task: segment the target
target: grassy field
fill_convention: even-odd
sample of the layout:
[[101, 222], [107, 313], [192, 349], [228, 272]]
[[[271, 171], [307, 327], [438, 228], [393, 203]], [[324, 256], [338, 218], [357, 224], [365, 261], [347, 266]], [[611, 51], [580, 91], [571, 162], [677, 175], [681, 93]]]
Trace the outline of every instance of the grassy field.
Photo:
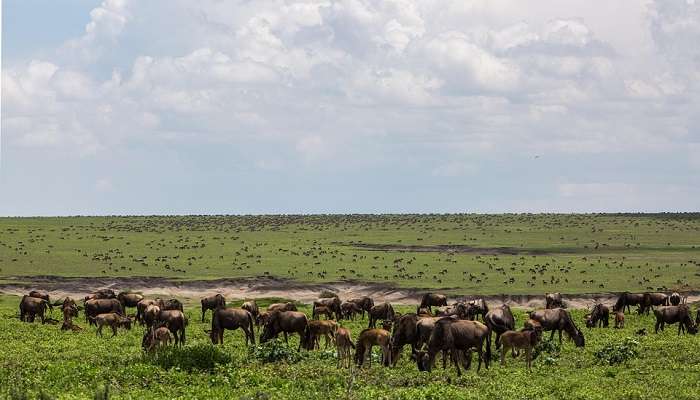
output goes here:
[[[11, 296], [0, 297], [0, 398], [45, 398], [78, 399], [92, 398], [107, 386], [113, 399], [190, 399], [194, 398], [275, 399], [450, 399], [454, 398], [493, 399], [696, 399], [700, 390], [700, 341], [697, 336], [677, 336], [674, 325], [658, 335], [636, 336], [634, 332], [643, 327], [653, 332], [653, 317], [628, 316], [626, 329], [583, 329], [586, 339], [586, 348], [576, 348], [566, 340], [558, 354], [556, 349], [541, 353], [534, 363], [532, 373], [527, 373], [522, 359], [509, 358], [506, 368], [493, 361], [490, 369], [476, 373], [474, 367], [458, 378], [454, 369], [435, 368], [432, 373], [421, 373], [407, 357], [408, 348], [395, 368], [373, 367], [351, 371], [336, 368], [334, 351], [296, 352], [297, 338], [290, 339], [289, 362], [264, 363], [259, 353], [251, 353], [245, 346], [241, 330], [225, 333], [225, 345], [213, 347], [204, 331], [208, 324], [199, 324], [199, 314], [191, 303], [185, 308], [190, 320], [187, 345], [181, 349], [165, 352], [157, 357], [146, 356], [140, 351], [141, 327], [119, 332], [117, 337], [98, 338], [93, 327], [77, 333], [60, 332], [59, 326], [23, 323], [16, 318], [18, 298]], [[624, 344], [627, 338], [634, 338], [638, 354], [620, 365], [607, 365], [594, 354], [610, 344]], [[355, 340], [367, 320], [342, 323], [351, 329]], [[516, 309], [517, 327], [522, 325], [523, 313]], [[574, 311], [577, 322], [581, 325], [582, 312]], [[86, 326], [80, 317], [79, 325]]]
[[306, 282], [360, 281], [415, 288], [441, 288], [448, 291], [479, 294], [536, 294], [556, 290], [568, 293], [592, 293], [622, 291], [693, 290], [700, 288], [700, 214], [578, 215], [376, 215], [124, 217], [0, 218], [0, 278], [46, 275], [81, 277], [155, 276], [186, 280], [243, 277], [272, 276]]

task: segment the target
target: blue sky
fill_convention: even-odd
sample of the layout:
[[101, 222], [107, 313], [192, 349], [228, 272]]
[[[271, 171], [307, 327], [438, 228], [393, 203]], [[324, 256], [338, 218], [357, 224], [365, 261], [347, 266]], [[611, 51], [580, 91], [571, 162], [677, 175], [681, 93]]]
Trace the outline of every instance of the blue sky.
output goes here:
[[667, 0], [614, 2], [465, 0], [321, 1], [61, 1], [3, 1], [2, 52], [2, 157], [0, 161], [0, 215], [153, 214], [212, 213], [503, 212], [698, 211], [700, 201], [700, 2]]

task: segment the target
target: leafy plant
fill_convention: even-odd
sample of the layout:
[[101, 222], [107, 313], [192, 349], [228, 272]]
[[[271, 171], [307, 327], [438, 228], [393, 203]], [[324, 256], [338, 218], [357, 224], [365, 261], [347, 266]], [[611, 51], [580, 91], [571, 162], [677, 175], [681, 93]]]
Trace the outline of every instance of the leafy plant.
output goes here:
[[600, 363], [610, 365], [615, 365], [628, 362], [631, 359], [637, 358], [639, 354], [638, 347], [640, 342], [636, 339], [631, 337], [627, 337], [621, 341], [623, 342], [613, 343], [608, 343], [599, 350], [594, 352], [594, 356], [598, 361]]
[[217, 364], [229, 364], [232, 360], [231, 356], [222, 351], [220, 348], [204, 343], [199, 343], [182, 347], [176, 347], [176, 346], [164, 348], [152, 355], [145, 355], [147, 360], [166, 369], [171, 369], [173, 368], [186, 371], [192, 371], [196, 370], [203, 371], [213, 371]]
[[303, 355], [290, 345], [278, 339], [275, 339], [270, 341], [249, 347], [249, 358], [252, 358], [264, 363], [284, 362], [291, 363], [297, 363], [303, 359]]

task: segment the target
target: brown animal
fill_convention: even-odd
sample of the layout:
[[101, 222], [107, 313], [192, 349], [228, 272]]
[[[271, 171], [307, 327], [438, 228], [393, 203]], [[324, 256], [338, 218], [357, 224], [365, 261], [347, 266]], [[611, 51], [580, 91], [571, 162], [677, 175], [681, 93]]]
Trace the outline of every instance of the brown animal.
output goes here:
[[320, 315], [324, 315], [327, 320], [329, 320], [333, 318], [333, 313], [328, 307], [320, 305], [313, 307], [312, 315], [312, 319], [319, 319]]
[[315, 311], [317, 307], [325, 307], [330, 313], [335, 315], [338, 320], [342, 319], [341, 306], [341, 300], [337, 297], [332, 297], [328, 298], [321, 298], [314, 301], [313, 304], [312, 315], [316, 315]]
[[681, 304], [682, 298], [680, 294], [676, 292], [673, 292], [669, 297], [669, 303], [672, 305], [676, 306], [680, 304]]
[[258, 306], [255, 300], [245, 301], [241, 306], [241, 308], [249, 312], [256, 321], [259, 314], [260, 314]]
[[266, 311], [265, 312], [259, 313], [256, 319], [255, 320], [256, 325], [259, 326], [265, 326], [269, 320], [271, 313]]
[[20, 315], [20, 321], [33, 322], [38, 314], [43, 325], [46, 319], [45, 316], [46, 309], [49, 307], [49, 303], [45, 299], [24, 295], [21, 300], [19, 305]]
[[305, 339], [306, 349], [309, 350], [318, 349], [320, 346], [320, 337], [324, 337], [325, 341], [325, 348], [328, 348], [334, 341], [335, 334], [338, 328], [337, 323], [333, 321], [329, 320], [322, 321], [318, 320], [307, 321], [309, 322], [305, 331]]
[[100, 314], [115, 313], [124, 316], [124, 311], [120, 302], [115, 298], [104, 299], [103, 297], [99, 299], [91, 299], [85, 302], [85, 311], [86, 321], [91, 325], [95, 323], [95, 317]]
[[640, 306], [639, 311], [638, 309], [639, 314], [643, 314], [649, 315], [650, 310], [654, 310], [654, 306], [665, 306], [669, 305], [669, 296], [663, 293], [644, 293], [643, 298], [642, 304]]
[[250, 340], [250, 344], [255, 344], [254, 327], [254, 323], [252, 315], [248, 311], [241, 308], [218, 308], [213, 311], [210, 337], [213, 344], [223, 344], [224, 329], [233, 330], [240, 328], [245, 332], [246, 346]]
[[374, 305], [375, 305], [373, 300], [372, 298], [367, 296], [362, 296], [364, 297], [348, 299], [348, 302], [351, 302], [356, 304], [361, 308], [362, 312], [362, 317], [364, 320], [365, 314], [365, 312], [369, 312]]
[[369, 317], [369, 328], [375, 328], [377, 320], [393, 320], [395, 316], [394, 310], [390, 303], [384, 303], [372, 307], [368, 313]]
[[341, 303], [341, 313], [344, 319], [351, 320], [355, 320], [356, 315], [360, 314], [364, 314], [364, 310], [360, 306], [355, 303], [348, 301]]
[[50, 301], [50, 297], [48, 293], [35, 290], [31, 290], [28, 295], [31, 297], [42, 299], [46, 301], [50, 312], [53, 310], [53, 306]]
[[479, 298], [481, 299], [471, 300], [466, 306], [466, 318], [470, 320], [475, 320], [477, 316], [485, 317], [489, 310], [488, 306], [486, 302], [483, 298]]
[[598, 303], [594, 305], [591, 313], [587, 315], [585, 323], [588, 328], [601, 327], [608, 327], [609, 323], [609, 308], [601, 303]]
[[146, 331], [142, 339], [142, 347], [144, 351], [150, 352], [160, 347], [170, 345], [173, 340], [173, 336], [169, 329], [165, 325], [157, 328], [153, 327]]
[[226, 300], [224, 296], [220, 294], [215, 295], [206, 297], [200, 299], [202, 315], [201, 318], [201, 322], [204, 322], [205, 314], [208, 309], [213, 311], [219, 308], [226, 308]]
[[350, 332], [347, 328], [339, 327], [335, 335], [335, 340], [338, 358], [338, 368], [344, 367], [345, 368], [350, 368], [352, 360], [351, 349], [354, 349], [356, 347], [352, 341]]
[[488, 311], [484, 317], [484, 322], [489, 329], [489, 342], [491, 339], [491, 333], [496, 333], [495, 342], [495, 346], [497, 350], [500, 346], [500, 335], [507, 331], [511, 331], [515, 329], [515, 322], [514, 317], [509, 306], [504, 304], [499, 307]]
[[402, 350], [405, 345], [411, 345], [411, 354], [415, 355], [418, 348], [418, 330], [417, 326], [420, 317], [415, 314], [406, 314], [398, 318], [392, 332], [392, 362], [395, 365], [399, 358]]
[[524, 322], [523, 330], [529, 330], [542, 329], [542, 326], [539, 321], [533, 319], [529, 319]]
[[288, 303], [276, 303], [270, 304], [267, 308], [267, 312], [272, 313], [276, 311], [281, 311], [279, 312], [288, 311], [298, 311], [297, 308], [294, 303], [290, 302], [286, 302]]
[[420, 317], [432, 317], [434, 316], [431, 309], [424, 307], [417, 307], [417, 309], [416, 314]]
[[[488, 338], [489, 330], [487, 326], [477, 321], [461, 320], [454, 316], [441, 318], [435, 322], [435, 326], [429, 340], [427, 352], [420, 351], [416, 360], [419, 371], [431, 371], [437, 352], [449, 351], [456, 367], [458, 376], [462, 374], [458, 364], [462, 363], [461, 357], [467, 357], [465, 368], [469, 368], [471, 361], [471, 348], [476, 348], [479, 360], [477, 371], [478, 372], [483, 361], [487, 369], [491, 358], [491, 347]], [[484, 342], [487, 346], [484, 353]]]
[[148, 306], [152, 305], [156, 305], [156, 306], [160, 303], [160, 299], [143, 299], [138, 302], [136, 306], [137, 310], [136, 319], [139, 323], [144, 324], [145, 322], [145, 313]]
[[447, 296], [441, 294], [431, 293], [427, 293], [423, 295], [420, 305], [419, 304], [418, 308], [426, 308], [432, 312], [431, 307], [434, 306], [438, 307], [443, 306], [447, 306]]
[[541, 329], [534, 329], [536, 330], [512, 331], [512, 330], [505, 332], [501, 335], [501, 341], [502, 345], [501, 352], [501, 365], [505, 367], [505, 355], [510, 348], [514, 358], [516, 355], [515, 351], [521, 349], [525, 350], [527, 370], [531, 370], [532, 351], [539, 341], [541, 337]]
[[[120, 292], [117, 297], [117, 300], [121, 303], [124, 310], [128, 307], [137, 307], [138, 303], [145, 298], [140, 294], [136, 293]], [[137, 311], [138, 313], [138, 308]]]
[[285, 342], [288, 343], [288, 333], [297, 333], [300, 338], [300, 342], [298, 350], [300, 350], [305, 342], [305, 336], [304, 336], [308, 323], [307, 318], [305, 314], [297, 311], [276, 311], [271, 313], [268, 321], [265, 325], [260, 340], [262, 344], [273, 338], [276, 338], [282, 332], [284, 335]]
[[638, 305], [642, 305], [644, 300], [644, 294], [624, 292], [625, 293], [621, 293], [613, 307], [613, 311], [619, 311], [624, 312], [626, 307], [628, 312], [631, 311], [631, 306]]
[[132, 329], [131, 328], [131, 319], [117, 313], [103, 313], [91, 318], [97, 326], [96, 334], [102, 337], [102, 330], [105, 325], [109, 326], [112, 330], [113, 334], [112, 337], [116, 336], [117, 332], [117, 328], [122, 327], [128, 330]]
[[361, 368], [367, 358], [368, 360], [368, 366], [371, 366], [371, 350], [374, 345], [379, 346], [382, 350], [382, 365], [387, 366], [391, 366], [391, 336], [389, 332], [383, 329], [369, 328], [361, 332], [356, 345], [355, 362]]
[[156, 326], [164, 326], [168, 328], [175, 338], [175, 344], [184, 345], [186, 340], [185, 328], [186, 328], [188, 322], [186, 317], [181, 310], [166, 310], [160, 309], [155, 322]]
[[562, 331], [565, 331], [572, 339], [577, 347], [584, 347], [585, 343], [584, 335], [576, 326], [571, 316], [567, 310], [560, 308], [553, 309], [549, 309], [534, 311], [529, 314], [530, 319], [534, 319], [540, 323], [544, 331], [551, 331], [550, 341], [551, 339], [552, 341], [555, 331], [559, 333], [559, 340], [561, 343], [562, 335]]
[[663, 332], [665, 324], [671, 324], [678, 323], [678, 335], [687, 330], [687, 332], [694, 335], [698, 332], [698, 328], [691, 318], [689, 308], [685, 305], [680, 305], [678, 306], [663, 306], [654, 310], [654, 314], [656, 318], [655, 333], [658, 333], [659, 329]]
[[459, 302], [452, 305], [453, 306], [442, 307], [438, 308], [435, 312], [435, 317], [443, 317], [455, 315], [460, 319], [467, 319], [468, 308], [467, 304]]
[[142, 322], [148, 327], [153, 327], [157, 320], [161, 310], [159, 306], [154, 304], [147, 305], [147, 307], [142, 316]]
[[615, 317], [615, 323], [614, 328], [619, 329], [625, 328], [624, 327], [625, 321], [624, 313], [620, 311], [616, 311], [614, 315]]
[[[158, 306], [160, 307], [161, 311], [176, 310], [183, 312], [184, 312], [184, 308], [183, 303], [176, 299], [169, 299], [165, 300], [159, 299], [159, 303]], [[176, 337], [176, 343], [177, 341], [177, 335]]]
[[83, 329], [73, 324], [72, 321], [73, 318], [78, 316], [78, 308], [74, 300], [69, 297], [66, 297], [63, 302], [62, 308], [63, 318], [63, 322], [61, 330], [67, 330], [76, 331]]
[[562, 297], [561, 293], [556, 292], [554, 293], [546, 293], [545, 298], [545, 304], [546, 302], [545, 308], [548, 309], [560, 308], [564, 308], [563, 298]]

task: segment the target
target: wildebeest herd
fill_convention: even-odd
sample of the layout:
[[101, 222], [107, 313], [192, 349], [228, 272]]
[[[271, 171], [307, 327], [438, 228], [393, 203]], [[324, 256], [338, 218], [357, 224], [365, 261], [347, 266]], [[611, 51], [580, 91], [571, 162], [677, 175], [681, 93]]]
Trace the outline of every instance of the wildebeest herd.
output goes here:
[[[551, 332], [550, 341], [557, 332], [560, 343], [564, 331], [577, 347], [585, 346], [584, 334], [577, 326], [560, 293], [546, 293], [545, 308], [529, 312], [521, 329], [516, 329], [514, 315], [507, 303], [491, 308], [483, 298], [449, 304], [446, 295], [426, 293], [414, 313], [401, 314], [389, 303], [374, 304], [372, 297], [364, 297], [341, 300], [336, 294], [313, 301], [311, 316], [299, 311], [293, 302], [271, 304], [262, 311], [254, 300], [244, 302], [240, 307], [228, 307], [224, 295], [217, 294], [201, 299], [201, 321], [211, 311], [211, 329], [205, 331], [214, 345], [224, 343], [224, 331], [242, 329], [247, 344], [256, 344], [256, 329], [261, 344], [282, 335], [286, 343], [289, 335], [299, 334], [299, 349], [311, 351], [319, 348], [322, 337], [325, 347], [336, 346], [339, 368], [352, 365], [351, 354], [355, 348], [354, 362], [358, 367], [371, 362], [371, 350], [375, 345], [381, 349], [381, 366], [392, 366], [396, 364], [405, 346], [410, 346], [411, 356], [420, 371], [431, 371], [438, 354], [442, 353], [443, 369], [450, 361], [461, 375], [460, 365], [469, 370], [474, 351], [478, 356], [478, 372], [482, 366], [490, 367], [492, 343], [500, 352], [500, 361], [504, 366], [507, 352], [511, 351], [514, 356], [524, 350], [526, 367], [530, 368], [534, 350], [545, 332]], [[34, 290], [22, 297], [19, 307], [21, 321], [33, 322], [38, 316], [42, 323], [59, 323], [46, 315], [56, 306], [60, 306], [63, 318], [62, 330], [78, 331], [83, 329], [72, 321], [83, 310], [87, 324], [96, 326], [96, 334], [101, 336], [106, 325], [116, 336], [119, 328], [130, 329], [136, 324], [145, 327], [141, 345], [145, 352], [153, 352], [164, 346], [185, 344], [188, 322], [182, 302], [176, 299], [145, 298], [141, 294], [100, 289], [82, 299], [82, 306], [70, 297], [52, 303], [48, 293]], [[654, 328], [656, 333], [668, 324], [678, 324], [678, 334], [685, 332], [696, 335], [700, 321], [700, 309], [696, 313], [695, 322], [684, 297], [677, 293], [625, 293], [620, 294], [612, 308], [615, 329], [624, 327], [624, 313], [636, 305], [638, 314], [648, 314], [652, 309], [656, 320]], [[608, 327], [611, 314], [610, 306], [597, 302], [585, 317], [587, 328]], [[342, 321], [365, 317], [366, 313], [369, 326], [357, 334], [357, 340], [353, 341], [351, 331], [342, 325]], [[130, 316], [126, 312], [128, 308], [136, 308], [136, 313]]]

